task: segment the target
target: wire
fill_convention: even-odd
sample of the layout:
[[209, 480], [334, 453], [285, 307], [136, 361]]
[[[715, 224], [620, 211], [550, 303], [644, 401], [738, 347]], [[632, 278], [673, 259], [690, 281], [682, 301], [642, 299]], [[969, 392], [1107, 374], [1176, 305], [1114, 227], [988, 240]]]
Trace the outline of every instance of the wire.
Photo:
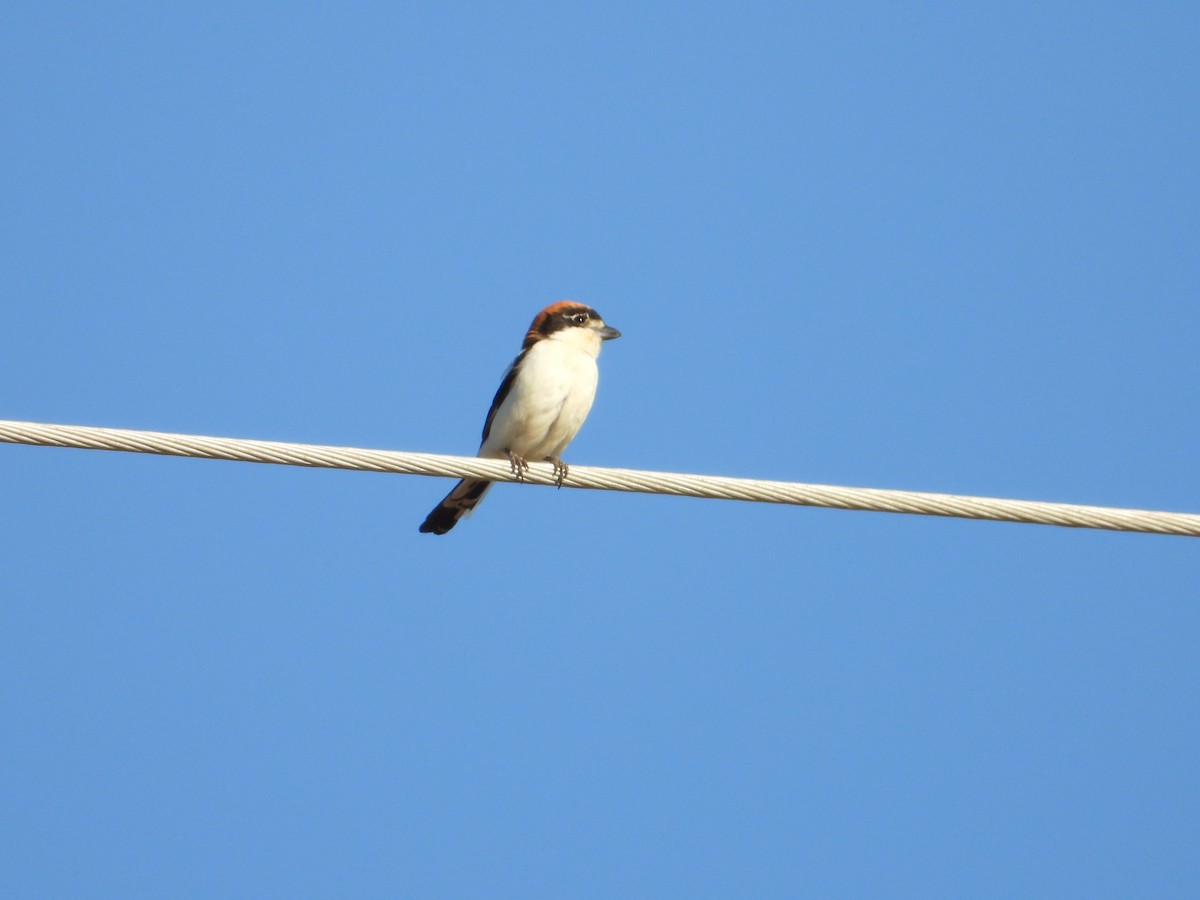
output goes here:
[[[1200, 515], [881, 489], [872, 489], [571, 465], [564, 487], [635, 492], [965, 518], [1200, 537]], [[109, 450], [275, 464], [461, 478], [466, 477], [509, 482], [518, 481], [507, 461], [455, 456], [240, 439], [0, 420], [0, 442], [88, 449]], [[556, 485], [551, 464], [533, 463], [522, 480], [539, 485]]]

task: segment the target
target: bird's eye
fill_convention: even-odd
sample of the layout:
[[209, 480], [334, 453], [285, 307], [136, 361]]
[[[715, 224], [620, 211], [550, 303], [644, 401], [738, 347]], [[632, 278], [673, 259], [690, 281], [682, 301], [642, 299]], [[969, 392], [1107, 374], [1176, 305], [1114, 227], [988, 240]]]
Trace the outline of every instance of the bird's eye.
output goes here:
[[588, 320], [588, 315], [585, 313], [578, 313], [572, 317], [573, 321], [577, 324], [581, 325], [586, 323]]

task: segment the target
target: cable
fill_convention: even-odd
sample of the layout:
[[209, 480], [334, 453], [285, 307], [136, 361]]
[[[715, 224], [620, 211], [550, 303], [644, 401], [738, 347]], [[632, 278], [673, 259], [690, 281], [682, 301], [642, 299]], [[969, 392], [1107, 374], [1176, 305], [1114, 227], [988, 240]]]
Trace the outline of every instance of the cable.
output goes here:
[[[571, 465], [564, 487], [661, 494], [1004, 521], [1075, 527], [1192, 536], [1200, 536], [1200, 515], [881, 489], [871, 489]], [[517, 481], [507, 461], [431, 454], [264, 441], [0, 420], [0, 442], [88, 449], [111, 450], [251, 462], [462, 478], [469, 477], [509, 482]], [[533, 484], [554, 485], [553, 466], [534, 462], [523, 479]]]

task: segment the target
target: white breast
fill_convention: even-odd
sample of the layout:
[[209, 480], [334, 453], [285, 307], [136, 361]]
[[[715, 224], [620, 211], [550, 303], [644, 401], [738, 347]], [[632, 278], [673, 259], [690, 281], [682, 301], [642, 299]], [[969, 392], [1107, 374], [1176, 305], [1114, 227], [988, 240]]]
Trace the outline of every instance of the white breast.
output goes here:
[[526, 354], [508, 395], [496, 412], [488, 437], [479, 451], [480, 456], [503, 458], [507, 449], [524, 458], [535, 461], [559, 456], [578, 432], [592, 407], [598, 380], [598, 371], [594, 352], [574, 341], [542, 340], [532, 346]]

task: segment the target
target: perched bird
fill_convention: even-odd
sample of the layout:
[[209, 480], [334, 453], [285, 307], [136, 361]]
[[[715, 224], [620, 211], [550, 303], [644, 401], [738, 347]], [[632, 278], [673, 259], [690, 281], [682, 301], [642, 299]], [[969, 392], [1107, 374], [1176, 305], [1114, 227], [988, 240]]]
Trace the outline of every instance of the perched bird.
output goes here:
[[[620, 337], [620, 332], [606, 325], [596, 310], [577, 302], [563, 301], [548, 306], [537, 314], [528, 330], [518, 356], [508, 368], [486, 416], [478, 457], [507, 458], [519, 479], [528, 468], [527, 460], [552, 461], [559, 486], [569, 471], [560, 456], [579, 430], [592, 407], [598, 380], [597, 358], [603, 341]], [[464, 478], [428, 515], [419, 530], [424, 533], [446, 534], [481, 501], [493, 482]]]

